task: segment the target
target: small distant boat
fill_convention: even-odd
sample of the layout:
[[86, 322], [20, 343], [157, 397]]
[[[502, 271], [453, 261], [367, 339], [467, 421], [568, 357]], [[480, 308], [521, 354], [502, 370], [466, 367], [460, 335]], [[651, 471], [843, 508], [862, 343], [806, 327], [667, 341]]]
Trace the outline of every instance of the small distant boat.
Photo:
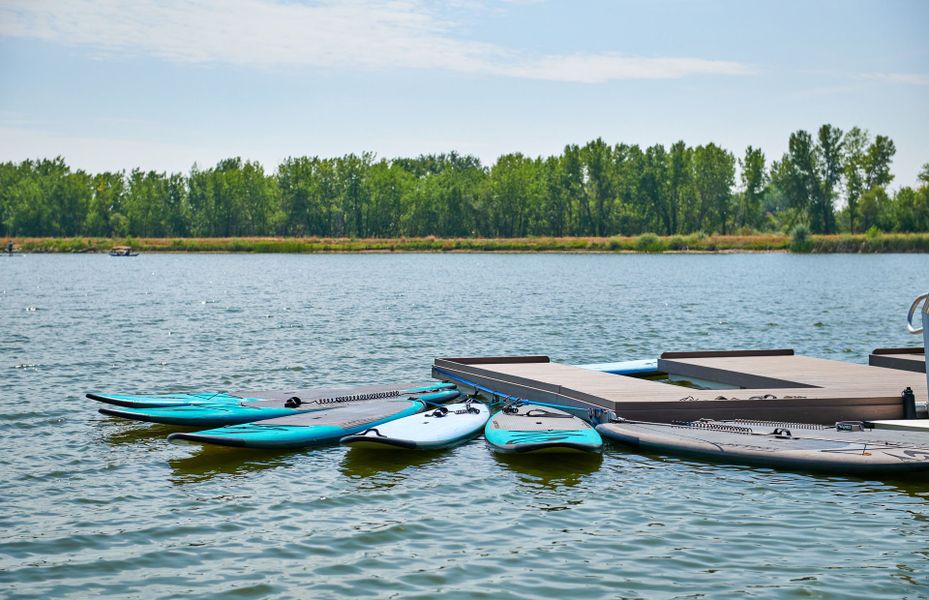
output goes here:
[[137, 252], [133, 252], [131, 246], [114, 246], [109, 253], [110, 256], [115, 257], [134, 257], [140, 254]]
[[25, 255], [21, 253], [14, 253], [14, 243], [10, 240], [6, 245], [2, 252], [2, 256], [13, 257], [22, 257]]

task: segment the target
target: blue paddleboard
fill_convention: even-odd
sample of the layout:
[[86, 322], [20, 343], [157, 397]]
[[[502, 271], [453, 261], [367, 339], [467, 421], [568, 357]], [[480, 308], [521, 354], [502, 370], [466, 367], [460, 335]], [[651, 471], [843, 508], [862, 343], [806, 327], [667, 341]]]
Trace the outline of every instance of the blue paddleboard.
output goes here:
[[[174, 407], [142, 408], [105, 407], [98, 409], [101, 414], [140, 421], [180, 426], [199, 427], [215, 427], [259, 421], [311, 411], [330, 410], [337, 406], [344, 406], [351, 403], [368, 402], [374, 400], [361, 398], [336, 404], [307, 402], [293, 408], [285, 406], [279, 401], [246, 402], [235, 404], [224, 403], [188, 405]], [[459, 397], [459, 390], [447, 389], [428, 393], [415, 392], [394, 396], [421, 400], [426, 403], [443, 403]]]
[[279, 449], [298, 448], [335, 442], [345, 436], [385, 423], [417, 413], [425, 407], [424, 402], [403, 398], [389, 398], [351, 404], [328, 410], [310, 411], [266, 420], [190, 433], [174, 433], [168, 436], [169, 441], [181, 441], [239, 447]]
[[221, 392], [199, 392], [144, 395], [131, 394], [87, 393], [86, 397], [103, 403], [132, 408], [155, 408], [205, 404], [210, 405], [279, 400], [284, 401], [295, 396], [306, 402], [337, 401], [355, 396], [379, 397], [389, 392], [412, 393], [455, 388], [455, 384], [440, 382], [429, 383], [416, 382], [412, 383], [369, 385], [350, 387], [279, 390]]

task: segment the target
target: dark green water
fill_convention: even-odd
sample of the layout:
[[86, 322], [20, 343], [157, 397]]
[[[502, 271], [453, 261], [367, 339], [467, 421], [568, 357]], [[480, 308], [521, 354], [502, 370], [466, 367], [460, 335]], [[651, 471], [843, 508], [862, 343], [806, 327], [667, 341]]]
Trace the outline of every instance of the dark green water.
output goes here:
[[569, 364], [650, 357], [664, 350], [792, 346], [802, 353], [863, 363], [874, 346], [916, 345], [903, 326], [910, 301], [928, 286], [929, 256], [794, 256], [777, 254], [708, 256], [500, 255], [143, 256], [126, 260], [100, 256], [39, 256], [0, 260], [0, 597], [418, 597], [425, 598], [804, 597], [929, 598], [929, 480], [879, 480], [821, 476], [695, 462], [608, 448], [601, 457], [502, 459], [491, 454], [480, 439], [446, 453], [376, 457], [335, 447], [280, 453], [172, 446], [164, 441], [171, 428], [123, 422], [99, 415], [84, 392], [272, 388], [427, 379], [432, 357], [540, 352]]

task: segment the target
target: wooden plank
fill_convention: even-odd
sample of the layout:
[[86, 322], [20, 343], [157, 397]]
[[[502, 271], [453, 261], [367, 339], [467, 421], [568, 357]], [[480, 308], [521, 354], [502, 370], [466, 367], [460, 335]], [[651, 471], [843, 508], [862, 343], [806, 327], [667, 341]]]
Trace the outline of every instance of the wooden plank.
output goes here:
[[692, 358], [729, 357], [744, 357], [773, 356], [794, 355], [794, 349], [762, 349], [760, 350], [748, 350], [702, 351], [666, 352], [661, 354], [660, 358], [669, 359]]

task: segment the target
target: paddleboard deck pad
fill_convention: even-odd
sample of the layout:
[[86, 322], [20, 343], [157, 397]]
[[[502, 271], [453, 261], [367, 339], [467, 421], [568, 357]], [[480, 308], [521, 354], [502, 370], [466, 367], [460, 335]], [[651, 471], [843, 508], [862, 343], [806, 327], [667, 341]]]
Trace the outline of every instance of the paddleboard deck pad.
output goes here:
[[346, 405], [322, 411], [306, 411], [296, 414], [266, 420], [190, 433], [174, 433], [168, 436], [169, 441], [183, 441], [239, 447], [286, 449], [318, 445], [337, 441], [345, 436], [417, 413], [426, 406], [421, 401], [402, 398], [386, 398]]
[[392, 421], [342, 438], [341, 443], [352, 448], [377, 449], [410, 449], [433, 450], [451, 447], [471, 439], [479, 434], [489, 418], [490, 412], [487, 406], [480, 403], [468, 401], [463, 403], [452, 404]]
[[503, 453], [578, 452], [596, 452], [602, 448], [602, 439], [599, 433], [590, 425], [581, 419], [559, 409], [530, 404], [522, 404], [514, 407], [508, 407], [492, 416], [485, 426], [485, 438], [494, 450]]
[[336, 404], [361, 397], [368, 399], [402, 395], [406, 393], [425, 392], [455, 388], [455, 384], [442, 382], [383, 384], [348, 387], [339, 387], [281, 390], [252, 390], [229, 392], [203, 392], [156, 394], [152, 395], [93, 393], [85, 394], [89, 399], [129, 408], [154, 408], [196, 405], [267, 403], [276, 403], [275, 406], [284, 407], [291, 398], [297, 397], [302, 404]]
[[597, 426], [597, 430], [606, 437], [635, 447], [720, 461], [771, 467], [853, 474], [897, 473], [929, 470], [929, 436], [924, 433], [874, 429], [861, 422], [841, 422], [833, 426], [810, 424], [738, 420], [700, 420], [687, 423], [664, 424], [617, 419]]
[[[295, 407], [282, 406], [278, 400], [232, 404], [224, 403], [188, 405], [174, 407], [142, 408], [105, 407], [98, 409], [101, 414], [140, 421], [191, 427], [215, 427], [259, 421], [311, 411], [330, 410], [337, 407], [380, 399], [375, 394], [373, 399], [366, 393], [341, 402], [325, 403], [304, 402]], [[416, 399], [428, 404], [444, 403], [456, 399], [460, 394], [455, 388], [429, 392], [412, 392], [398, 395], [391, 393], [384, 397]]]

